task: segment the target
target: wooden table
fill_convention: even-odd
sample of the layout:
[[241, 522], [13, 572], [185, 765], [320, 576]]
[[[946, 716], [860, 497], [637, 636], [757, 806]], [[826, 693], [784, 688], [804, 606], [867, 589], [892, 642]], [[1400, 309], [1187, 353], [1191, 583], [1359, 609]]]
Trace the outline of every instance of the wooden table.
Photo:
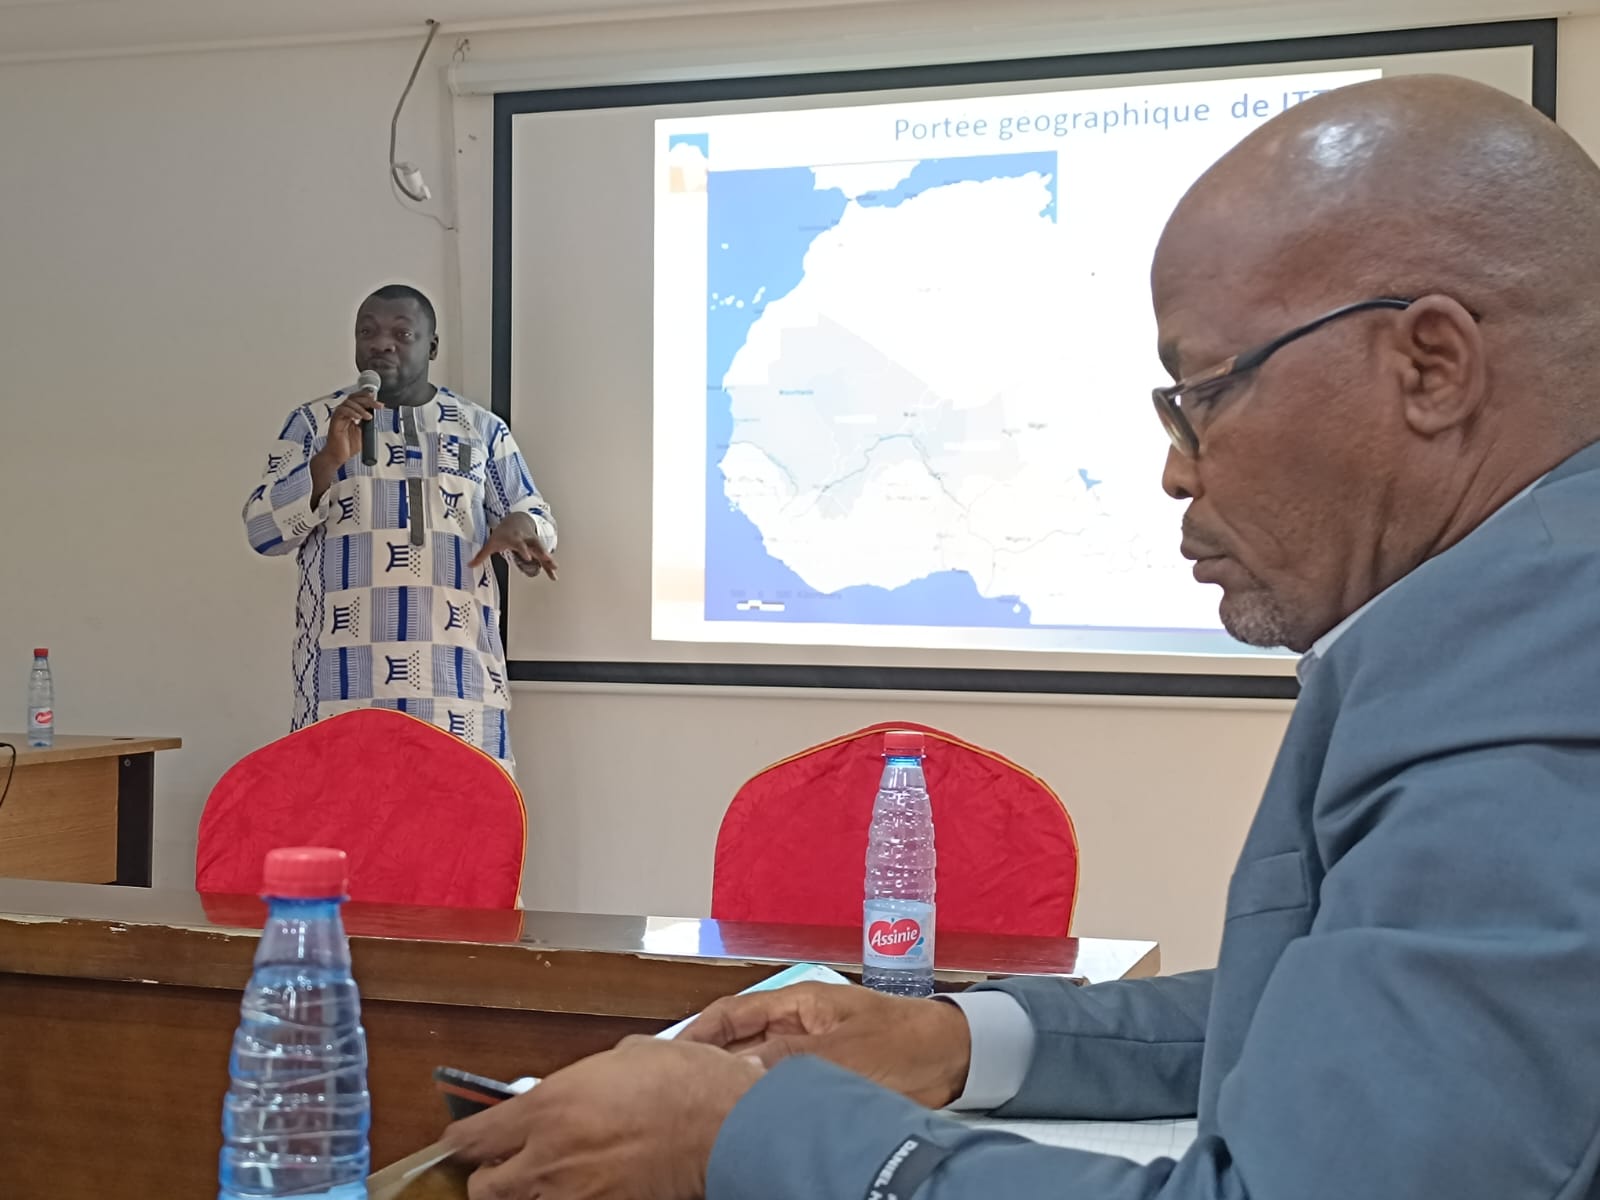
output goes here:
[[[254, 898], [0, 880], [0, 1177], [8, 1200], [101, 1200], [110, 1195], [212, 1200], [229, 1045], [264, 910]], [[810, 960], [847, 967], [860, 960], [858, 931], [643, 917], [350, 905], [345, 912], [368, 1037], [374, 1163], [390, 1162], [436, 1138], [447, 1117], [430, 1081], [433, 1067], [447, 1064], [496, 1078], [546, 1074], [633, 1033], [651, 1033], [771, 974], [775, 964]], [[1063, 975], [1091, 982], [1156, 973], [1160, 958], [1153, 942], [996, 937], [940, 933], [940, 983], [947, 988], [1003, 974]]]
[[[181, 748], [181, 739], [166, 737], [116, 737], [58, 735], [51, 749], [28, 749], [26, 734], [0, 732], [0, 739], [18, 748], [8, 793], [0, 810], [0, 877], [149, 886], [152, 872], [154, 755], [156, 751]], [[0, 749], [0, 788], [4, 787], [10, 754]]]

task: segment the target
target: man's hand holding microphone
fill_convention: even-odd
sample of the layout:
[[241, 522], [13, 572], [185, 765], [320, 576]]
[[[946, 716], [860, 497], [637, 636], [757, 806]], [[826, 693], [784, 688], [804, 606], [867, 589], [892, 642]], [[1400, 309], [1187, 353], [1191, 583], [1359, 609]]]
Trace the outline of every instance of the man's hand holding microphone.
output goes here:
[[378, 396], [381, 380], [377, 372], [368, 370], [360, 373], [357, 389], [348, 394], [333, 412], [325, 445], [310, 461], [312, 487], [311, 504], [315, 507], [338, 476], [339, 469], [359, 452], [367, 466], [376, 464], [376, 449], [374, 416], [377, 410], [384, 407]]

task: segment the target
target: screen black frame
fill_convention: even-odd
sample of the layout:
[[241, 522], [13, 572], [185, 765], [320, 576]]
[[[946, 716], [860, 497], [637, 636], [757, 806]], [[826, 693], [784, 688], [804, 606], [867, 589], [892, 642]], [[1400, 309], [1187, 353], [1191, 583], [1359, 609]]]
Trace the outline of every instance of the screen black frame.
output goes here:
[[[510, 422], [512, 336], [513, 168], [512, 122], [516, 116], [531, 113], [742, 100], [1156, 72], [1526, 46], [1532, 50], [1533, 105], [1555, 120], [1557, 83], [1557, 20], [1552, 18], [1207, 45], [883, 68], [502, 92], [494, 95], [492, 326], [492, 409]], [[1116, 672], [1033, 669], [938, 668], [654, 661], [510, 660], [507, 669], [511, 680], [561, 683], [1098, 695], [1192, 698], [1295, 699], [1298, 681], [1289, 675]], [[497, 558], [502, 643], [509, 648], [509, 597], [506, 565]]]

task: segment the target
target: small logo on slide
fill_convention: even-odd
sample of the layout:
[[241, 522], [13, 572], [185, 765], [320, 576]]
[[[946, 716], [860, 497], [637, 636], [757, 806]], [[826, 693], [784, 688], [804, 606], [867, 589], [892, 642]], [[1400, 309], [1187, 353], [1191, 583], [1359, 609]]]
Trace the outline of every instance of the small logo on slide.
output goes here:
[[885, 920], [872, 923], [868, 930], [868, 944], [875, 952], [886, 956], [897, 957], [904, 956], [921, 941], [922, 933], [919, 922], [910, 918], [904, 918], [891, 924]]
[[709, 135], [704, 133], [669, 134], [668, 143], [668, 191], [677, 194], [707, 192], [707, 169], [709, 154]]

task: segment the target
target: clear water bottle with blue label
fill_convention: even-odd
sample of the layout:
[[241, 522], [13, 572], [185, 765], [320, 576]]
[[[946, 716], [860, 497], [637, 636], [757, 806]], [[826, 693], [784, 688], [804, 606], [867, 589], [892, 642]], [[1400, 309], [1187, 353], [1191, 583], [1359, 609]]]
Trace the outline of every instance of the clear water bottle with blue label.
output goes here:
[[933, 820], [923, 769], [924, 736], [916, 731], [891, 731], [884, 735], [885, 764], [869, 830], [866, 864], [863, 940], [863, 983], [877, 990], [903, 996], [925, 997], [933, 993], [936, 867]]
[[223, 1142], [219, 1171], [219, 1200], [260, 1200], [290, 1196], [314, 1200], [364, 1200], [370, 1163], [366, 1043], [340, 908], [346, 889], [346, 855], [337, 849], [297, 848], [273, 850], [266, 858], [263, 889], [269, 908], [230, 1056], [230, 1087], [223, 1106]]
[[33, 653], [33, 663], [29, 680], [27, 701], [28, 713], [27, 741], [30, 748], [48, 748], [53, 746], [55, 719], [53, 696], [53, 682], [46, 648], [36, 648]]

